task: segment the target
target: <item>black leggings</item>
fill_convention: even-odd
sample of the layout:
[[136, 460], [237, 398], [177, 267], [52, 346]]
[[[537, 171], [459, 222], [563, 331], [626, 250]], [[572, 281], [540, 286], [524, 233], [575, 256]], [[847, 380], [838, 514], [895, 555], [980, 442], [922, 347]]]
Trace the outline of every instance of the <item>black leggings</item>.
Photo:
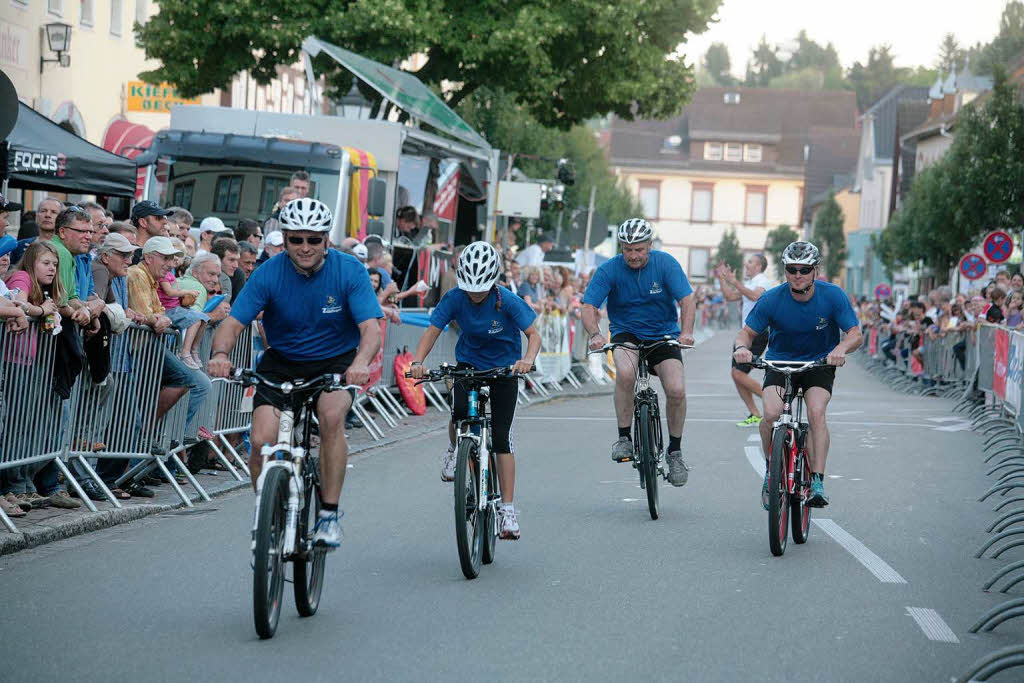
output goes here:
[[[518, 398], [518, 379], [513, 378], [489, 380], [490, 392], [489, 401], [491, 413], [492, 446], [495, 453], [513, 453], [511, 429]], [[468, 399], [467, 392], [461, 384], [455, 383], [453, 390], [453, 403], [452, 418], [454, 423], [466, 417], [468, 412]], [[459, 363], [459, 369], [471, 369], [469, 365]]]

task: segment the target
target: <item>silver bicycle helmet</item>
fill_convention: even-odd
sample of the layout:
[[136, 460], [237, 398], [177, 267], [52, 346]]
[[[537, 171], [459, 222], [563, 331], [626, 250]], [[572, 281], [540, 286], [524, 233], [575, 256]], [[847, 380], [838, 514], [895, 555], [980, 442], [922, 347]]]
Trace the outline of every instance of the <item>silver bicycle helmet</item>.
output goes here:
[[652, 240], [654, 233], [653, 228], [649, 222], [642, 218], [631, 218], [622, 223], [618, 228], [617, 237], [619, 242], [626, 244], [633, 244]]
[[782, 256], [783, 265], [802, 265], [817, 266], [820, 261], [820, 253], [817, 247], [810, 242], [802, 241], [797, 241], [788, 245], [784, 250]]
[[306, 230], [316, 232], [329, 232], [333, 222], [332, 212], [325, 204], [315, 199], [306, 197], [293, 200], [289, 202], [281, 209], [278, 219], [280, 226], [283, 230]]
[[499, 277], [501, 268], [498, 252], [490, 243], [478, 241], [467, 246], [462, 252], [458, 260], [456, 275], [458, 288], [467, 292], [485, 292], [490, 290]]

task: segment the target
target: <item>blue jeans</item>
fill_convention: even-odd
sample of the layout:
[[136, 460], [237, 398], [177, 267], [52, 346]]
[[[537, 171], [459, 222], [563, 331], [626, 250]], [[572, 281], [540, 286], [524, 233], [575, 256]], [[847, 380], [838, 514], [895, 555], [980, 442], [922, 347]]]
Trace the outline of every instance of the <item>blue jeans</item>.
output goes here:
[[165, 348], [163, 373], [161, 387], [181, 387], [189, 389], [186, 416], [186, 430], [190, 427], [196, 415], [212, 388], [212, 383], [208, 376], [200, 370], [194, 370], [185, 365], [181, 360]]

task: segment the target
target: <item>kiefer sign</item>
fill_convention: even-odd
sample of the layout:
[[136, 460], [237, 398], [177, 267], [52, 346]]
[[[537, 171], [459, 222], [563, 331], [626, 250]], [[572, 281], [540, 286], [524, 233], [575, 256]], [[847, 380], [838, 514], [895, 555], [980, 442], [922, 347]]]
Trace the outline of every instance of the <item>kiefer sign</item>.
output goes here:
[[180, 97], [175, 87], [168, 83], [162, 83], [158, 85], [149, 84], [142, 81], [130, 81], [125, 84], [125, 111], [137, 112], [168, 113], [172, 105], [200, 105], [200, 97], [187, 99]]

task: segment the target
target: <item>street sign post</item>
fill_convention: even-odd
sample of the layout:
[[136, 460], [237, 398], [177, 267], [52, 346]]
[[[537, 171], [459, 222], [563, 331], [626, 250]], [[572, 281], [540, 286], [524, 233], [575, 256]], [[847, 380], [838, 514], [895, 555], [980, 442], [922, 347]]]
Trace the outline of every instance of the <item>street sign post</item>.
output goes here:
[[983, 240], [983, 249], [985, 257], [990, 261], [994, 263], [1003, 263], [1010, 259], [1014, 248], [1013, 239], [1009, 234], [1003, 231], [993, 231]]
[[985, 274], [987, 270], [987, 263], [984, 257], [976, 253], [972, 252], [964, 255], [960, 261], [959, 266], [959, 271], [962, 276], [970, 280], [976, 280], [982, 278]]
[[874, 293], [876, 300], [883, 300], [887, 299], [891, 296], [892, 292], [891, 287], [885, 283], [881, 283], [874, 288]]

